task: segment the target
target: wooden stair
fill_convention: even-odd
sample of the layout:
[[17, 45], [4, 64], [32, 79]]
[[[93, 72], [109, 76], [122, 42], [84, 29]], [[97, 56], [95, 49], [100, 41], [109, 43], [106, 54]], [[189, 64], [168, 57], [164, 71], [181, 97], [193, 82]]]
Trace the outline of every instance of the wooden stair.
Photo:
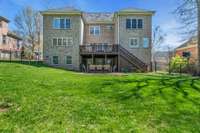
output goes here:
[[143, 72], [146, 72], [147, 70], [147, 64], [146, 64], [138, 58], [123, 47], [119, 45], [119, 53], [120, 57], [121, 57], [127, 61], [131, 64], [138, 69]]

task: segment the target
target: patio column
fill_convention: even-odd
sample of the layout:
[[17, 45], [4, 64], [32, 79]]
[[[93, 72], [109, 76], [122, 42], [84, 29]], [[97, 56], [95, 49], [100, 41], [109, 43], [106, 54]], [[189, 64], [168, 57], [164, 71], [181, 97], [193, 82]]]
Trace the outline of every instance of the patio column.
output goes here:
[[92, 54], [92, 65], [94, 65], [94, 54]]
[[105, 53], [105, 63], [104, 63], [106, 66], [107, 62], [107, 55]]

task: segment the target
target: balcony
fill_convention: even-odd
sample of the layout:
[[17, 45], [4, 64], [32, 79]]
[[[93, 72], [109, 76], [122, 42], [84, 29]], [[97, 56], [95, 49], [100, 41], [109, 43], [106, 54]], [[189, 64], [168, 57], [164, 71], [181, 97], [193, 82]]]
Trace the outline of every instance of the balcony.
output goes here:
[[117, 55], [118, 53], [119, 45], [114, 44], [112, 45], [97, 45], [99, 44], [95, 45], [96, 44], [92, 45], [80, 45], [80, 53], [81, 55], [94, 54], [99, 55], [97, 54], [101, 55], [99, 54], [104, 54]]

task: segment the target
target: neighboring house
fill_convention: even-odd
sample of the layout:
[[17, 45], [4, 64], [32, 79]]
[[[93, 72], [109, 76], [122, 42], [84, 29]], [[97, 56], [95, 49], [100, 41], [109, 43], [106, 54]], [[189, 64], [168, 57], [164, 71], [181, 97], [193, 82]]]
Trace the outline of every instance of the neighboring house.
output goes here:
[[154, 69], [153, 67], [154, 71], [155, 69], [155, 64], [156, 62], [156, 70], [160, 71], [164, 71], [168, 70], [169, 66], [169, 63], [171, 59], [173, 56], [174, 52], [170, 51], [159, 51], [155, 52], [154, 56], [154, 60], [155, 62], [153, 62]]
[[133, 71], [138, 71], [136, 70], [145, 71], [150, 70], [151, 58], [151, 49], [152, 19], [152, 15], [156, 12], [132, 8], [121, 10], [114, 13], [105, 13], [101, 12], [97, 13], [92, 13], [82, 12], [76, 9], [72, 8], [61, 8], [59, 9], [51, 9], [40, 12], [43, 16], [43, 54], [44, 62], [49, 65], [53, 66], [62, 67], [73, 70], [94, 71], [103, 71], [101, 70], [110, 71], [122, 71], [126, 70]]
[[197, 61], [198, 56], [197, 54], [198, 50], [197, 52], [198, 48], [197, 43], [197, 39], [196, 37], [192, 37], [192, 38], [183, 44], [181, 45], [177, 48], [176, 47], [175, 53], [177, 54], [174, 54], [182, 57], [187, 57], [185, 58], [189, 57], [189, 62], [193, 64], [195, 64]]
[[23, 40], [14, 33], [10, 31], [9, 32], [8, 26], [9, 20], [1, 16], [0, 17], [0, 59], [6, 59], [15, 58], [19, 58], [20, 56], [20, 50], [21, 46], [20, 45], [20, 41]]

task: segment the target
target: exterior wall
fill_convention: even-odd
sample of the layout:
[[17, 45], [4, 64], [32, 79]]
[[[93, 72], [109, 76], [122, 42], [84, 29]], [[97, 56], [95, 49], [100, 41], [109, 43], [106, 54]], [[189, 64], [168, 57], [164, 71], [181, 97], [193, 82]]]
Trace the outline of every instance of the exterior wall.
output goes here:
[[[114, 40], [116, 41], [122, 46], [128, 50], [131, 53], [137, 57], [141, 60], [148, 65], [150, 65], [151, 61], [151, 43], [152, 25], [152, 20], [151, 16], [145, 15], [139, 15], [141, 16], [133, 15], [130, 16], [122, 15], [115, 18], [115, 19], [117, 22], [116, 27], [119, 32], [118, 34], [115, 34], [116, 39]], [[127, 19], [130, 18], [143, 19], [143, 29], [126, 29], [126, 19]], [[137, 48], [130, 48], [129, 45], [129, 38], [138, 38], [139, 40], [139, 47]], [[144, 36], [145, 38], [149, 38], [149, 47], [147, 48], [143, 48], [143, 40]]]
[[[84, 33], [84, 44], [97, 43], [103, 43], [114, 44], [115, 40], [114, 42], [114, 32], [115, 34], [114, 30], [115, 28], [113, 24], [85, 24]], [[100, 26], [100, 35], [98, 36], [90, 35], [89, 31], [89, 27], [92, 26], [96, 25], [94, 26]], [[112, 25], [113, 29], [111, 30], [106, 28], [108, 27], [105, 26], [110, 26], [108, 25]]]
[[[43, 52], [44, 50], [43, 56], [44, 62], [49, 65], [54, 66], [52, 60], [53, 60], [53, 56], [58, 56], [59, 60], [59, 64], [57, 65], [56, 66], [74, 70], [79, 70], [80, 63], [79, 60], [80, 60], [79, 53], [79, 46], [81, 43], [81, 35], [80, 37], [81, 29], [81, 16], [70, 16], [64, 15], [56, 16], [48, 15], [44, 15], [43, 18]], [[70, 18], [71, 24], [71, 29], [53, 29], [52, 26], [53, 18], [55, 17], [65, 17]], [[73, 45], [64, 47], [65, 46], [54, 46], [53, 48], [53, 38], [60, 38], [64, 37], [72, 37], [73, 39]], [[72, 65], [67, 65], [65, 59], [68, 55], [72, 56]]]
[[190, 61], [189, 59], [190, 63], [196, 63], [197, 61], [198, 54], [197, 45], [193, 45], [191, 46], [190, 46], [182, 48], [176, 50], [176, 55], [181, 56], [182, 58], [183, 52], [190, 52], [191, 54]]

